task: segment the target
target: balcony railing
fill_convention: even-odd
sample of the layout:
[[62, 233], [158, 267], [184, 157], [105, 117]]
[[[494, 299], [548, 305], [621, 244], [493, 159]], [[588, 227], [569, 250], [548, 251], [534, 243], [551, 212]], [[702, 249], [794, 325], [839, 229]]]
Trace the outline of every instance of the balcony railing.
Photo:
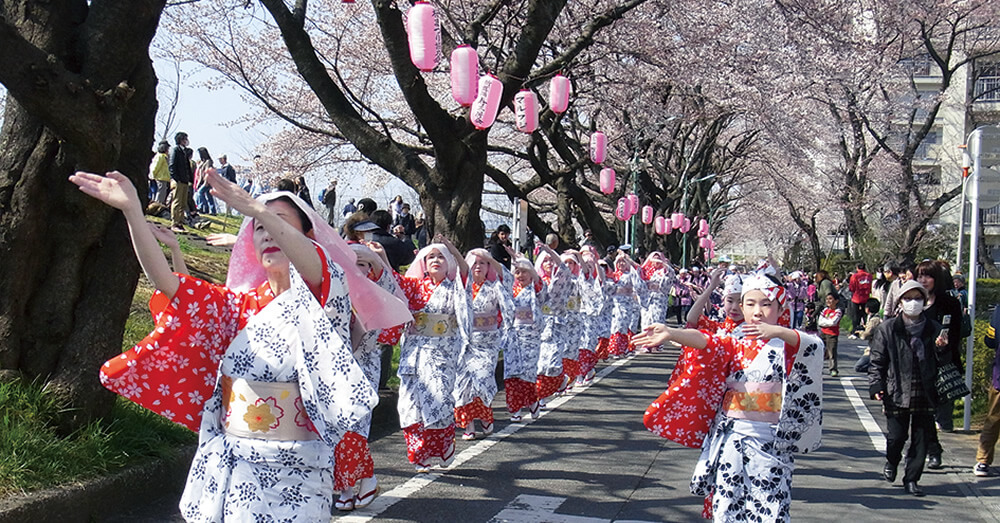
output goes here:
[[977, 79], [975, 86], [975, 102], [1000, 102], [1000, 76], [988, 76]]

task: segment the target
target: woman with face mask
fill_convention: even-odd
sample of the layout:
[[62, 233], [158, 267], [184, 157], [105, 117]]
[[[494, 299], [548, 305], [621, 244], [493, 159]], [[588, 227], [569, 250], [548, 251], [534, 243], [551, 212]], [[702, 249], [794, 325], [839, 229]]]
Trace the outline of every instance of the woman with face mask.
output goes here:
[[883, 478], [894, 483], [908, 433], [911, 440], [906, 456], [903, 483], [907, 494], [923, 497], [924, 493], [918, 485], [923, 469], [929, 441], [934, 431], [934, 415], [937, 398], [935, 383], [939, 359], [947, 349], [947, 342], [941, 334], [941, 326], [924, 312], [929, 293], [918, 281], [909, 280], [900, 287], [898, 313], [895, 317], [887, 319], [878, 327], [870, 344], [871, 363], [869, 370], [870, 396], [883, 402], [887, 419], [886, 454]]
[[719, 521], [790, 521], [792, 475], [795, 454], [811, 452], [820, 446], [822, 426], [822, 343], [817, 337], [778, 326], [784, 308], [785, 289], [779, 280], [768, 274], [757, 274], [744, 279], [741, 293], [741, 304], [745, 320], [742, 329], [744, 338], [711, 334], [693, 329], [673, 329], [660, 324], [650, 326], [633, 340], [638, 346], [654, 346], [670, 340], [683, 345], [685, 367], [672, 378], [667, 391], [651, 405], [644, 416], [644, 423], [653, 432], [689, 447], [701, 447], [701, 452], [690, 486], [692, 493], [706, 496], [704, 516]]

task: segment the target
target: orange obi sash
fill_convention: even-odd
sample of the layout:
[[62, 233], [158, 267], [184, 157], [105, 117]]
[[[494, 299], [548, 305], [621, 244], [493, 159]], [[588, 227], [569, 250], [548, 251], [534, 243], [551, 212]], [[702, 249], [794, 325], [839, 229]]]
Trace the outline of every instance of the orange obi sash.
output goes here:
[[306, 413], [298, 384], [294, 382], [266, 382], [252, 381], [223, 375], [221, 379], [223, 408], [221, 422], [225, 433], [238, 437], [282, 441], [303, 441], [320, 439]]
[[771, 423], [778, 423], [782, 404], [782, 382], [728, 382], [722, 405], [725, 415], [731, 418]]
[[409, 334], [432, 337], [445, 337], [454, 335], [458, 333], [458, 323], [455, 315], [445, 314], [436, 314], [417, 312], [413, 314], [414, 320], [410, 325], [408, 329]]

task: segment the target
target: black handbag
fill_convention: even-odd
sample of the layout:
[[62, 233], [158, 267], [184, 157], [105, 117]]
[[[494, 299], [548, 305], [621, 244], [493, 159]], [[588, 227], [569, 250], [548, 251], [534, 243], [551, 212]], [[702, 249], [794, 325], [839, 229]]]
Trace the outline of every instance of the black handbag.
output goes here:
[[943, 404], [970, 395], [970, 390], [966, 385], [964, 377], [953, 362], [948, 362], [939, 366], [935, 386], [939, 402]]

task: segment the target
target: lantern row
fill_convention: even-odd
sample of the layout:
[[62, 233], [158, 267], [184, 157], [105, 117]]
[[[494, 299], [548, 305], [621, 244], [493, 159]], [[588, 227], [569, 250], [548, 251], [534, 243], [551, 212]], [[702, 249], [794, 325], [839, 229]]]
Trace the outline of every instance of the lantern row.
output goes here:
[[[669, 218], [664, 216], [656, 216], [653, 207], [646, 205], [641, 208], [641, 220], [644, 225], [653, 224], [655, 232], [660, 235], [669, 235], [675, 230], [684, 235], [691, 230], [692, 223], [690, 218], [679, 212], [671, 214]], [[639, 197], [633, 193], [618, 200], [615, 213], [616, 218], [622, 221], [627, 221], [639, 212]], [[716, 244], [713, 237], [710, 233], [708, 222], [704, 219], [699, 219], [696, 233], [699, 238], [699, 247], [705, 249], [709, 259], [714, 256], [714, 249]]]

